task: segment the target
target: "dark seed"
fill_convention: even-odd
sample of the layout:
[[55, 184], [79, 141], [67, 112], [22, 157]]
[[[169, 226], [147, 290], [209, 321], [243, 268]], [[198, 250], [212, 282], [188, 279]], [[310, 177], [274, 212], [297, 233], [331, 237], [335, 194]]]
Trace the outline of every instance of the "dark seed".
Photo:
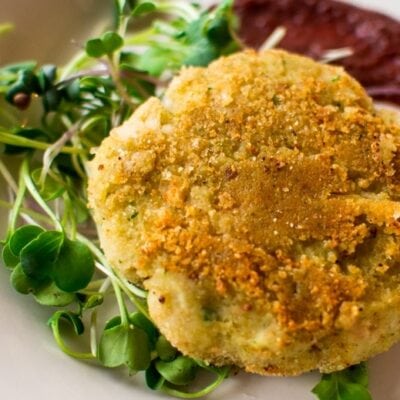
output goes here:
[[31, 96], [28, 94], [21, 92], [16, 94], [15, 94], [12, 100], [13, 103], [18, 109], [23, 110], [27, 109], [29, 107], [31, 100]]
[[165, 303], [165, 298], [162, 294], [161, 296], [159, 296], [158, 300], [161, 304]]

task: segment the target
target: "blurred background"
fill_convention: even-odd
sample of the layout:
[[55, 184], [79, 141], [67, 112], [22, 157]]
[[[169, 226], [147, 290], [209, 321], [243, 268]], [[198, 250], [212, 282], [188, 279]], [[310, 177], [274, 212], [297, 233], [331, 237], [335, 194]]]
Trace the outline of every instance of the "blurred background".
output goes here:
[[0, 0], [0, 24], [10, 22], [14, 24], [14, 29], [0, 38], [0, 64], [7, 62], [12, 62], [22, 59], [35, 59], [44, 62], [61, 62], [68, 59], [89, 36], [103, 30], [112, 10], [112, 0]]

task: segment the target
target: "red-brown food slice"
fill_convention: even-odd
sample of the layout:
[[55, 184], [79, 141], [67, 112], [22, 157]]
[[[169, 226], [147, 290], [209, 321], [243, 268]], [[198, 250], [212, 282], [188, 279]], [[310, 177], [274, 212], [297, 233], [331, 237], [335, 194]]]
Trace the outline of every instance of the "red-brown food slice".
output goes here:
[[325, 50], [351, 46], [355, 54], [336, 63], [344, 66], [348, 72], [361, 82], [373, 98], [390, 101], [400, 104], [400, 22], [382, 14], [347, 4], [331, 0], [236, 0], [236, 10], [241, 20], [241, 35], [247, 44], [254, 47], [259, 47], [277, 26], [284, 26], [288, 32], [278, 47], [319, 59]]

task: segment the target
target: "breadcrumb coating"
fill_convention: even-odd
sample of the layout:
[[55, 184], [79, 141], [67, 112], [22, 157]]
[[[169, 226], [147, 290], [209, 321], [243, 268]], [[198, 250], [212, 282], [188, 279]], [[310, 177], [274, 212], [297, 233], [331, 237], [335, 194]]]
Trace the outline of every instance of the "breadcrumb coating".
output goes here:
[[342, 369], [387, 349], [400, 338], [400, 129], [396, 120], [377, 111], [361, 86], [340, 68], [319, 64], [309, 59], [277, 50], [260, 53], [248, 50], [216, 61], [206, 68], [185, 68], [172, 82], [161, 100], [153, 98], [144, 103], [125, 124], [113, 130], [97, 151], [90, 167], [89, 197], [105, 254], [112, 265], [126, 277], [149, 290], [149, 311], [161, 331], [183, 353], [218, 365], [234, 364], [249, 371], [264, 374], [294, 375], [316, 368], [324, 372]]

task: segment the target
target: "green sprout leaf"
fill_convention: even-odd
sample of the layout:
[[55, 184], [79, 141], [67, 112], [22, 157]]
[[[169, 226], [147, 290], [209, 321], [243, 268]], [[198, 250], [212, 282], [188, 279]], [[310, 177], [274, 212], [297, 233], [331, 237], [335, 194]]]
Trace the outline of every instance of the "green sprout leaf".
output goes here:
[[110, 54], [112, 53], [121, 47], [122, 47], [124, 42], [122, 37], [118, 34], [115, 32], [110, 31], [103, 34], [101, 38], [104, 48], [106, 54]]
[[161, 335], [158, 339], [156, 343], [156, 351], [159, 357], [162, 361], [170, 361], [174, 360], [177, 354], [177, 350], [173, 347], [165, 337]]
[[76, 295], [72, 293], [67, 293], [60, 290], [53, 282], [34, 291], [34, 297], [36, 301], [40, 304], [45, 306], [62, 307], [66, 306], [72, 303], [76, 299]]
[[160, 375], [167, 381], [175, 385], [187, 385], [195, 379], [198, 366], [194, 360], [188, 357], [184, 356], [179, 356], [174, 361], [168, 362], [160, 360], [156, 361], [155, 366]]
[[122, 46], [124, 42], [123, 38], [119, 34], [115, 32], [110, 31], [103, 34], [101, 38], [95, 38], [87, 41], [85, 48], [87, 54], [91, 57], [98, 58], [103, 56], [107, 54], [111, 54]]
[[137, 5], [132, 12], [132, 16], [134, 16], [136, 17], [144, 15], [154, 11], [158, 8], [157, 7], [154, 3], [146, 1], [147, 2], [143, 2]]
[[5, 244], [2, 250], [2, 258], [4, 263], [6, 267], [10, 268], [14, 268], [19, 262], [19, 257], [15, 256], [11, 250], [8, 242], [7, 244]]
[[158, 335], [158, 331], [154, 324], [149, 320], [146, 316], [139, 312], [136, 312], [129, 315], [129, 319], [130, 323], [146, 332], [147, 335], [152, 346], [152, 347], [155, 346], [157, 339]]
[[205, 38], [196, 42], [196, 44], [189, 47], [189, 51], [183, 61], [182, 60], [183, 65], [201, 66], [205, 66], [218, 57], [219, 54], [217, 49], [209, 43]]
[[20, 253], [21, 259], [21, 265], [26, 275], [31, 278], [40, 281], [52, 277], [53, 273], [54, 264], [59, 254], [64, 241], [64, 234], [57, 231], [47, 231], [42, 233], [25, 246]]
[[119, 325], [121, 325], [121, 316], [119, 315], [116, 316], [107, 321], [106, 326], [105, 324], [104, 330], [106, 330], [110, 329]]
[[35, 280], [28, 277], [23, 270], [21, 265], [19, 263], [14, 269], [11, 274], [10, 278], [10, 282], [13, 288], [19, 293], [24, 294], [28, 294], [36, 291], [40, 284]]
[[150, 352], [148, 338], [144, 331], [131, 325], [126, 325], [120, 324], [104, 330], [99, 343], [98, 356], [101, 363], [105, 366], [111, 368], [126, 365], [132, 370], [137, 371], [147, 369], [150, 363]]
[[66, 292], [74, 292], [86, 287], [92, 278], [94, 271], [94, 260], [92, 254], [86, 245], [78, 241], [72, 241], [68, 239], [65, 239], [59, 253], [58, 257], [54, 263], [54, 266], [52, 276], [57, 286], [62, 290]]
[[154, 362], [153, 361], [147, 370], [146, 369], [145, 375], [146, 383], [149, 388], [153, 390], [160, 390], [163, 385], [165, 381], [165, 380], [157, 370], [154, 364]]
[[42, 98], [42, 100], [43, 106], [46, 112], [47, 113], [51, 111], [56, 111], [60, 105], [62, 100], [62, 92], [53, 87], [45, 92]]
[[67, 85], [64, 90], [65, 92], [65, 96], [69, 101], [74, 102], [79, 102], [81, 92], [80, 81], [77, 79]]
[[106, 50], [104, 46], [104, 44], [102, 40], [98, 38], [97, 38], [86, 41], [85, 50], [88, 56], [92, 57], [97, 58], [101, 57], [106, 54]]
[[38, 226], [34, 225], [24, 225], [16, 230], [10, 239], [9, 244], [9, 248], [11, 252], [14, 256], [19, 256], [22, 249], [29, 243], [42, 233], [45, 231]]
[[311, 390], [317, 396], [319, 400], [373, 400], [368, 390], [368, 377], [366, 365], [362, 362], [361, 364], [348, 368], [348, 369], [330, 374], [323, 374], [321, 381]]
[[2, 67], [0, 71], [5, 72], [16, 74], [18, 71], [23, 70], [31, 70], [31, 71], [35, 69], [37, 65], [37, 61], [22, 61], [24, 62], [20, 62], [8, 64]]
[[136, 67], [140, 70], [146, 71], [151, 75], [155, 76], [159, 76], [164, 70], [168, 70], [170, 67], [174, 67], [172, 62], [173, 58], [170, 49], [165, 49], [153, 47], [146, 50], [141, 57], [137, 60]]
[[54, 65], [45, 65], [40, 68], [40, 69], [38, 73], [38, 79], [41, 92], [45, 92], [51, 88], [56, 78], [57, 72], [57, 67]]

